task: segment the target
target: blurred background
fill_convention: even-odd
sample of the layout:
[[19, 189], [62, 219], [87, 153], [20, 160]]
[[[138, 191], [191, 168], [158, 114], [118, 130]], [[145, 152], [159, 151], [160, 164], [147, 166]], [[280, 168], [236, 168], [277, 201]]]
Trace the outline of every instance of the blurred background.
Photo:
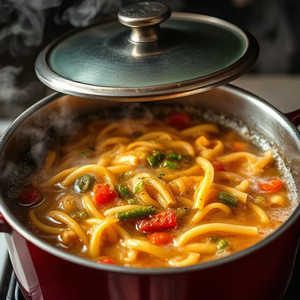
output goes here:
[[[45, 46], [56, 37], [73, 28], [83, 27], [106, 16], [115, 16], [120, 7], [138, 1], [102, 0], [0, 0], [0, 117], [15, 117], [27, 107], [47, 94], [48, 90], [37, 78], [34, 71], [34, 64], [36, 57], [41, 50]], [[250, 72], [254, 74], [300, 74], [300, 37], [300, 15], [300, 0], [295, 0], [163, 0], [174, 11], [181, 11], [205, 14], [226, 20], [252, 33], [257, 39], [260, 45], [260, 56], [255, 66]]]

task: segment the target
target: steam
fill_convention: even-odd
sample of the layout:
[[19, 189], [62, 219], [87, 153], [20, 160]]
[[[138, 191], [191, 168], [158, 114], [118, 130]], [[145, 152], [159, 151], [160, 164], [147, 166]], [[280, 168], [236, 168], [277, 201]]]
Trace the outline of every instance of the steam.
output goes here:
[[87, 26], [93, 18], [94, 19], [101, 10], [101, 14], [105, 14], [109, 12], [109, 11], [113, 11], [121, 6], [121, 0], [108, 1], [106, 0], [85, 0], [77, 4], [76, 4], [66, 10], [62, 16], [62, 19], [69, 22], [72, 26], [79, 27]]
[[38, 81], [33, 81], [28, 84], [22, 88], [17, 86], [17, 79], [23, 70], [23, 67], [17, 67], [10, 65], [0, 68], [0, 99], [4, 102], [12, 102], [25, 103], [30, 100], [33, 94], [41, 93], [41, 86]]
[[[42, 94], [43, 86], [36, 77], [33, 70], [34, 66], [35, 54], [40, 51], [39, 46], [44, 46], [50, 42], [45, 35], [45, 25], [49, 23], [50, 26], [64, 25], [68, 24], [77, 27], [86, 26], [99, 15], [107, 14], [121, 6], [121, 0], [84, 0], [78, 1], [73, 5], [66, 8], [62, 11], [64, 0], [4, 0], [0, 2], [0, 53], [1, 57], [0, 70], [0, 102], [9, 103], [14, 102], [22, 105], [31, 103], [33, 99], [37, 99]], [[57, 36], [63, 33], [55, 32]]]

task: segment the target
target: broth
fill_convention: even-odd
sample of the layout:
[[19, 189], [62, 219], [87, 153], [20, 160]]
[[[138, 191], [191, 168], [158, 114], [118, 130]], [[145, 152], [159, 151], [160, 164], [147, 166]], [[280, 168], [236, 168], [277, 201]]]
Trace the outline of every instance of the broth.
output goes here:
[[232, 130], [213, 123], [199, 123], [197, 119], [178, 111], [167, 116], [162, 121], [149, 119], [122, 119], [118, 121], [92, 120], [67, 138], [60, 139], [57, 145], [46, 156], [43, 167], [30, 177], [30, 186], [19, 188], [18, 205], [14, 209], [28, 228], [41, 238], [64, 251], [101, 263], [108, 263], [132, 267], [180, 267], [217, 259], [242, 250], [258, 242], [279, 227], [290, 215], [292, 208], [283, 179], [277, 166], [272, 150], [263, 151]]

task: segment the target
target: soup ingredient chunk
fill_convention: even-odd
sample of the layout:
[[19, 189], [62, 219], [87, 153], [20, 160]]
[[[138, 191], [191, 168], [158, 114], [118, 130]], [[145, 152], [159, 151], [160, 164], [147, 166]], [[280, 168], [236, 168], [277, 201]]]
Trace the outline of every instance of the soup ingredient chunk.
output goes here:
[[153, 232], [158, 231], [175, 228], [177, 227], [177, 223], [175, 211], [172, 209], [167, 209], [167, 210], [156, 215], [149, 219], [141, 220], [137, 222], [137, 229], [141, 231], [148, 232]]
[[107, 203], [113, 200], [118, 196], [116, 192], [112, 189], [110, 187], [108, 184], [101, 184], [99, 183], [95, 185], [94, 190], [94, 195], [96, 203], [100, 205], [103, 204]]

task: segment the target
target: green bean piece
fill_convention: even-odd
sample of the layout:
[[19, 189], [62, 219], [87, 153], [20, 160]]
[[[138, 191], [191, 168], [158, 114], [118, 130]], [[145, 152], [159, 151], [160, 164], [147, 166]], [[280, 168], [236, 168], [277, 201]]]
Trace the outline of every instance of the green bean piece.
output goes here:
[[143, 190], [144, 188], [144, 181], [142, 180], [140, 181], [134, 186], [133, 193], [136, 194]]
[[153, 151], [152, 155], [159, 161], [157, 162], [162, 162], [165, 158], [165, 154], [163, 152], [159, 151]]
[[165, 160], [164, 165], [162, 166], [167, 167], [172, 169], [176, 169], [179, 168], [178, 164], [174, 162], [168, 161], [170, 160]]
[[174, 153], [170, 153], [169, 155], [168, 153], [168, 159], [172, 160], [181, 161], [185, 158], [185, 156], [181, 154]]
[[154, 214], [155, 210], [152, 206], [144, 206], [146, 207], [141, 207], [135, 208], [131, 210], [128, 210], [120, 212], [117, 214], [117, 218], [121, 221], [127, 220], [130, 219], [137, 219], [149, 216], [152, 214]]
[[226, 240], [220, 239], [217, 243], [217, 249], [219, 250], [223, 250], [227, 247], [228, 243]]
[[147, 160], [150, 166], [154, 167], [154, 168], [158, 166], [159, 165], [159, 161], [158, 160], [155, 156], [151, 155], [150, 154], [147, 158]]
[[86, 174], [76, 179], [74, 186], [74, 190], [78, 193], [83, 193], [85, 192], [93, 185], [94, 181], [94, 177], [88, 174]]
[[117, 192], [120, 197], [120, 198], [124, 198], [127, 199], [131, 197], [131, 195], [130, 191], [128, 187], [123, 185], [118, 185], [117, 188]]
[[218, 195], [218, 198], [225, 204], [229, 206], [235, 207], [237, 206], [237, 202], [238, 202], [236, 198], [233, 196], [229, 194], [224, 192], [220, 192]]
[[139, 131], [134, 131], [136, 132], [132, 132], [130, 136], [133, 138], [137, 138], [141, 136], [142, 136], [143, 132]]

